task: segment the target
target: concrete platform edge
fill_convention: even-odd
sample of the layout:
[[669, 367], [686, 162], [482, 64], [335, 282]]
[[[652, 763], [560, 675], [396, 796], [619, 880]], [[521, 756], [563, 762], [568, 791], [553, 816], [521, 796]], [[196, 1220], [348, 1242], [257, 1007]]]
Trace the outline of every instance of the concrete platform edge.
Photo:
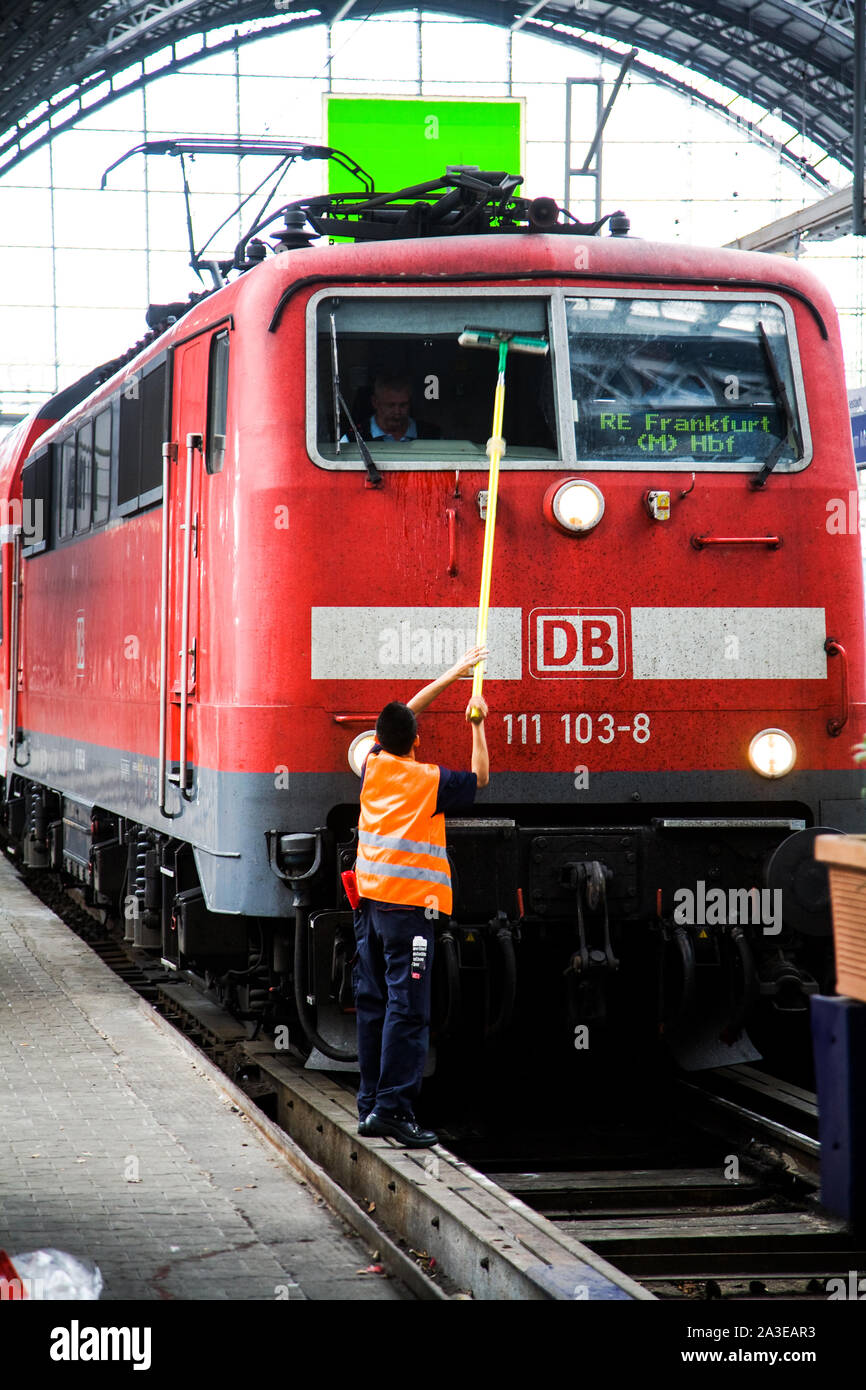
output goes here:
[[261, 1109], [204, 1054], [145, 1000], [138, 999], [139, 1011], [203, 1072], [215, 1086], [241, 1110], [291, 1167], [320, 1192], [332, 1209], [375, 1249], [379, 1250], [384, 1267], [423, 1300], [448, 1300], [448, 1295], [418, 1267], [334, 1180], [282, 1129], [268, 1118]]

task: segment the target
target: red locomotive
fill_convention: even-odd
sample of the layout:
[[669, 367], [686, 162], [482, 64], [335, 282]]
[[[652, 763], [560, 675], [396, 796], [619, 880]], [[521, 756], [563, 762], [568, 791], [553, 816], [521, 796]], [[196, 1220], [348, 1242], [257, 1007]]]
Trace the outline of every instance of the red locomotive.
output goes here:
[[[2, 556], [5, 830], [27, 866], [51, 866], [82, 882], [93, 903], [124, 908], [130, 936], [249, 1016], [288, 1024], [296, 1041], [338, 1058], [354, 1052], [347, 973], [352, 925], [339, 874], [353, 863], [362, 741], [386, 699], [406, 697], [474, 642], [496, 356], [460, 347], [467, 325], [546, 340], [548, 354], [509, 358], [487, 671], [492, 777], [473, 814], [448, 825], [456, 894], [452, 921], [439, 924], [438, 1035], [503, 1032], [538, 1001], [573, 1027], [642, 1002], [648, 1026], [663, 1025], [686, 1062], [730, 1056], [757, 1008], [796, 1009], [833, 979], [824, 885], [810, 851], [815, 826], [859, 830], [864, 814], [849, 746], [863, 725], [863, 604], [855, 477], [836, 315], [826, 290], [798, 264], [761, 255], [641, 242], [617, 215], [606, 234], [568, 222], [550, 200], [524, 201], [502, 175], [461, 174], [399, 195], [315, 198], [289, 208], [276, 255], [242, 245], [236, 279], [191, 305], [126, 363], [59, 396], [0, 445], [0, 484], [9, 519]], [[465, 760], [464, 685], [421, 718], [422, 756], [454, 767]], [[376, 381], [406, 383], [418, 437], [396, 442], [365, 438]], [[355, 237], [348, 244], [310, 245], [317, 233]]]

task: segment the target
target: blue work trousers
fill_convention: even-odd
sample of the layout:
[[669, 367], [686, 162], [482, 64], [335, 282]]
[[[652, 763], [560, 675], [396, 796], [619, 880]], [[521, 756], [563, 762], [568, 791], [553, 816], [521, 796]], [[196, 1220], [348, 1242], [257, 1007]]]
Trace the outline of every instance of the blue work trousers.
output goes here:
[[360, 1081], [357, 1110], [363, 1120], [374, 1108], [379, 1116], [414, 1117], [414, 1103], [421, 1086], [428, 1048], [434, 934], [432, 921], [426, 919], [424, 909], [362, 899], [353, 919], [358, 950], [353, 976], [356, 1003]]

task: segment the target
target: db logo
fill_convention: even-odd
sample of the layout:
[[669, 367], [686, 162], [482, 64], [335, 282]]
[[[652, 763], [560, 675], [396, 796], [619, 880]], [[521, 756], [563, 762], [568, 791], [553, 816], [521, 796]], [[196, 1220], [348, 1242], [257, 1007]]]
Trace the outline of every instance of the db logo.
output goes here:
[[567, 610], [535, 609], [530, 614], [530, 671], [534, 677], [543, 679], [562, 678], [618, 678], [624, 674], [626, 664], [624, 615], [620, 609], [603, 610], [576, 608]]

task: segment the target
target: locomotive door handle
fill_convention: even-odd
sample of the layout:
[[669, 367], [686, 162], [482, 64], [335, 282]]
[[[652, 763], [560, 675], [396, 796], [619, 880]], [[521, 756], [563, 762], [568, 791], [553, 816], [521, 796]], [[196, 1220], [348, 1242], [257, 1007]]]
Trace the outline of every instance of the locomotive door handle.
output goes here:
[[841, 674], [841, 699], [842, 709], [841, 716], [831, 717], [827, 722], [827, 732], [833, 737], [838, 736], [847, 723], [849, 715], [849, 695], [848, 658], [846, 648], [835, 640], [829, 638], [825, 641], [824, 650], [830, 656], [838, 656], [842, 657]]
[[755, 536], [730, 536], [696, 535], [691, 537], [691, 544], [693, 548], [699, 551], [712, 546], [744, 546], [752, 545], [765, 546], [770, 550], [778, 550], [782, 544], [782, 538], [777, 535]]
[[[187, 739], [188, 733], [189, 631], [190, 579], [192, 543], [192, 481], [195, 450], [202, 448], [202, 435], [188, 434], [186, 440], [187, 449], [184, 510], [184, 519], [179, 529], [183, 536], [182, 627], [180, 653], [180, 674], [177, 691], [169, 689], [169, 572], [171, 541], [171, 464], [178, 461], [178, 445], [170, 441], [163, 444], [163, 509], [161, 575], [158, 770], [157, 787], [159, 812], [166, 817], [170, 815], [166, 805], [168, 782], [176, 784], [182, 796], [187, 797]], [[174, 703], [176, 694], [180, 708], [180, 761], [177, 773], [168, 774], [167, 761], [168, 716], [169, 702]]]
[[446, 513], [448, 528], [449, 556], [447, 573], [452, 577], [457, 575], [457, 514], [455, 508], [447, 508]]
[[191, 559], [192, 555], [193, 523], [192, 501], [194, 456], [197, 449], [201, 451], [203, 444], [202, 434], [189, 433], [186, 438], [187, 454], [186, 465], [183, 541], [183, 567], [181, 633], [179, 758], [178, 785], [181, 796], [189, 800], [187, 782], [189, 693], [190, 622]]
[[168, 719], [169, 679], [168, 645], [169, 639], [168, 627], [170, 528], [170, 499], [171, 463], [177, 462], [178, 454], [177, 444], [168, 440], [162, 444], [163, 472], [163, 507], [161, 561], [160, 622], [159, 713], [157, 798], [159, 813], [167, 817], [166, 798], [167, 787], [166, 774], [166, 746]]

